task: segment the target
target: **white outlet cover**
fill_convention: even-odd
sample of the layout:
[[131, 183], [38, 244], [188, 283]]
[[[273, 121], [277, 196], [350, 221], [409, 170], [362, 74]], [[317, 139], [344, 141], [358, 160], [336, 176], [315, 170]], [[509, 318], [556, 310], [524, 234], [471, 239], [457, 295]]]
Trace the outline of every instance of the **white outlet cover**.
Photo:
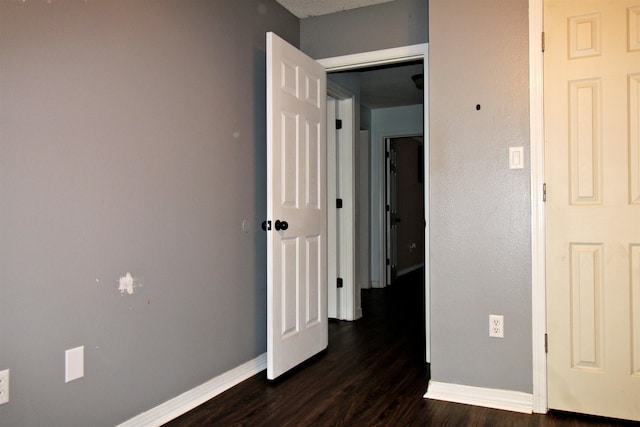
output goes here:
[[65, 383], [84, 377], [84, 346], [74, 348], [65, 351]]
[[504, 315], [493, 315], [493, 314], [489, 316], [489, 336], [496, 338], [504, 338]]

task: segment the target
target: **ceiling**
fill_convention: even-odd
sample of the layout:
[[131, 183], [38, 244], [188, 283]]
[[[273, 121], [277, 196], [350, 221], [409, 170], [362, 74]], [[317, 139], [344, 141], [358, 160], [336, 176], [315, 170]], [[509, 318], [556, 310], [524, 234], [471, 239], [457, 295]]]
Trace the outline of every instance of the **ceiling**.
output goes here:
[[[370, 109], [385, 108], [421, 104], [423, 103], [424, 90], [418, 89], [412, 78], [413, 75], [423, 74], [423, 65], [422, 61], [404, 63], [360, 69], [353, 71], [346, 71], [334, 74], [348, 73], [357, 74], [360, 82], [360, 103]], [[331, 81], [333, 73], [329, 73], [327, 78]]]
[[409, 105], [423, 104], [423, 91], [417, 88], [411, 77], [417, 74], [423, 74], [423, 64], [421, 60], [417, 63], [394, 64], [390, 66], [372, 68], [360, 70], [360, 103], [370, 109], [385, 108]]
[[297, 17], [301, 19], [309, 17], [329, 14], [351, 9], [389, 2], [394, 0], [275, 0]]

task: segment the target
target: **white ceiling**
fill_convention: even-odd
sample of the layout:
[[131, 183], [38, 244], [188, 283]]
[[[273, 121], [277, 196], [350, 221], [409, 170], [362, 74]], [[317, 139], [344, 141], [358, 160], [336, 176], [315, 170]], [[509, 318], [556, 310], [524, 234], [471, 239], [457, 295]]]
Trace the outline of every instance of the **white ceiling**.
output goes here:
[[422, 90], [418, 89], [411, 77], [414, 75], [423, 73], [423, 63], [418, 64], [398, 64], [394, 66], [373, 69], [369, 70], [365, 68], [360, 71], [360, 89], [361, 103], [370, 109], [385, 108], [410, 105], [422, 104], [424, 95]]
[[346, 10], [369, 6], [381, 3], [391, 2], [395, 0], [275, 0], [300, 19], [309, 17], [329, 14]]

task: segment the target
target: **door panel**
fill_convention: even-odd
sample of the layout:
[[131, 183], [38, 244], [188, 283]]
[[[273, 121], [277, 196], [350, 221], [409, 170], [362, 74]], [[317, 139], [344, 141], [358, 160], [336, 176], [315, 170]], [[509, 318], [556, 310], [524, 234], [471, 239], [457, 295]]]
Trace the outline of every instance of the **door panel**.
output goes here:
[[267, 218], [273, 223], [267, 237], [267, 377], [273, 379], [326, 348], [328, 340], [327, 297], [326, 133], [326, 74], [323, 67], [274, 34], [267, 33]]
[[636, 79], [640, 74], [640, 51], [634, 43], [640, 36], [637, 30], [640, 0], [546, 0], [545, 5], [545, 128], [546, 234], [548, 361], [548, 396], [550, 408], [620, 418], [640, 420], [640, 373], [638, 360], [640, 352], [640, 268], [637, 249], [640, 244], [640, 206], [636, 198], [638, 185], [638, 126], [640, 115]]

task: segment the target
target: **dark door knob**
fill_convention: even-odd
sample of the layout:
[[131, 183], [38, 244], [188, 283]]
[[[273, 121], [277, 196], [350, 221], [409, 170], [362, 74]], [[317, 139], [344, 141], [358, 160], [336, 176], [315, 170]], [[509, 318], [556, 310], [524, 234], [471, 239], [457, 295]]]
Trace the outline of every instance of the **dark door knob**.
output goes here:
[[274, 225], [276, 230], [278, 231], [282, 230], [283, 231], [288, 229], [288, 223], [285, 221], [276, 220]]
[[271, 230], [271, 221], [263, 221], [262, 224], [262, 228], [264, 231], [268, 231]]

